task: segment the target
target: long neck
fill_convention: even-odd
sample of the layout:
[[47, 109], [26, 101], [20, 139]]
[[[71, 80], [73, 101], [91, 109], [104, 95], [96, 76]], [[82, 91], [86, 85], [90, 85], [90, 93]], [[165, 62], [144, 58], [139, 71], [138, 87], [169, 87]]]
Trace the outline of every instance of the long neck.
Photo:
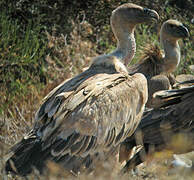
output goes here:
[[115, 36], [117, 40], [117, 46], [116, 50], [109, 54], [111, 56], [115, 56], [120, 59], [123, 63], [123, 64], [128, 65], [129, 63], [133, 58], [135, 54], [136, 50], [136, 45], [134, 35], [134, 28], [131, 28], [131, 30], [125, 31], [121, 31], [121, 27], [120, 29], [119, 27], [120, 31], [116, 30], [118, 31], [113, 30]]
[[127, 71], [126, 66], [131, 61], [135, 54], [136, 49], [136, 45], [134, 36], [134, 32], [135, 26], [134, 26], [131, 28], [122, 28], [117, 25], [117, 28], [113, 28], [113, 25], [112, 28], [113, 32], [117, 40], [117, 49], [112, 52], [111, 53], [96, 57], [93, 61], [91, 67], [91, 68], [95, 67], [95, 68], [100, 66], [101, 71], [103, 66], [106, 70], [114, 69], [114, 71], [119, 72], [123, 72], [128, 73], [128, 69]]
[[164, 49], [165, 56], [164, 57], [165, 71], [169, 73], [173, 72], [176, 69], [180, 62], [180, 48], [178, 42], [178, 40], [169, 40], [169, 39], [162, 36], [161, 37], [161, 43]]

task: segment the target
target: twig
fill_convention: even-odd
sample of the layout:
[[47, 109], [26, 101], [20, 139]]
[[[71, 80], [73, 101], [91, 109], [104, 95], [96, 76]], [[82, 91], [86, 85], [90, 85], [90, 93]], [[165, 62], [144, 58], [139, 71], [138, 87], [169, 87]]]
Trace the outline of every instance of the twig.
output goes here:
[[20, 117], [23, 121], [27, 129], [28, 132], [30, 130], [29, 126], [26, 121], [22, 114], [21, 113], [18, 107], [15, 105], [16, 112], [17, 112]]

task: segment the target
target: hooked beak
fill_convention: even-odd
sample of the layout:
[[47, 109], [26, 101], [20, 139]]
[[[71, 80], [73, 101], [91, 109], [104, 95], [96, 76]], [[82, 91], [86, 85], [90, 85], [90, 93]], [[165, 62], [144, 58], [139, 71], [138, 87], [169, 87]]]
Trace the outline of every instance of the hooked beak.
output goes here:
[[145, 12], [148, 19], [152, 21], [157, 22], [159, 20], [159, 16], [157, 12], [155, 10], [147, 9], [149, 8], [144, 8], [144, 12]]
[[190, 36], [188, 29], [183, 25], [181, 25], [180, 28], [180, 32], [183, 38], [186, 38]]

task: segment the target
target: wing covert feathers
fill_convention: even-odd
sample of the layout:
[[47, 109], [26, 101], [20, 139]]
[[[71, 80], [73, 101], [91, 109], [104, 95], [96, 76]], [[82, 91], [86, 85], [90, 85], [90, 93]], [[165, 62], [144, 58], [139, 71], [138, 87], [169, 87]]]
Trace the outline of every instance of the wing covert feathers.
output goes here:
[[[63, 96], [64, 92], [56, 96], [53, 103], [54, 105], [54, 111], [52, 108], [46, 115], [51, 118], [50, 124], [47, 119], [48, 125], [44, 128], [40, 128], [38, 133], [42, 135], [42, 139], [44, 143], [44, 149], [52, 145], [58, 139], [62, 140], [61, 143], [70, 144], [67, 149], [67, 146], [59, 145], [56, 147], [63, 147], [60, 151], [61, 153], [83, 154], [87, 154], [86, 149], [89, 153], [90, 145], [91, 149], [97, 146], [108, 146], [117, 144], [127, 136], [133, 133], [138, 124], [142, 114], [147, 97], [147, 82], [144, 76], [140, 74], [137, 74], [131, 77], [125, 74], [103, 74], [90, 78], [84, 82], [74, 91], [67, 98]], [[75, 141], [71, 141], [71, 136], [74, 136], [79, 133], [79, 138]], [[91, 145], [94, 142], [90, 142], [91, 138], [96, 138], [96, 145]], [[59, 151], [58, 151], [53, 150], [53, 155], [58, 155]], [[54, 114], [51, 112], [56, 111]]]
[[[137, 74], [130, 76], [126, 73], [94, 73], [89, 69], [72, 79], [63, 83], [53, 90], [44, 100], [42, 105], [36, 114], [34, 128], [30, 134], [26, 136], [23, 140], [17, 144], [15, 153], [10, 160], [7, 161], [7, 171], [10, 171], [12, 159], [19, 174], [23, 174], [24, 175], [30, 172], [34, 166], [38, 168], [43, 167], [44, 162], [48, 159], [58, 162], [68, 169], [79, 169], [84, 162], [87, 167], [91, 162], [90, 156], [92, 156], [99, 152], [110, 151], [117, 147], [119, 143], [129, 136], [132, 135], [138, 125], [144, 109], [148, 94], [147, 89], [147, 79], [141, 74]], [[25, 151], [26, 155], [32, 154], [35, 151], [33, 143], [39, 148], [36, 156], [25, 173], [21, 168], [30, 162], [31, 155], [26, 161], [19, 162], [24, 151], [23, 147], [28, 146], [28, 139], [34, 138], [30, 147]], [[18, 152], [21, 156], [17, 156]]]

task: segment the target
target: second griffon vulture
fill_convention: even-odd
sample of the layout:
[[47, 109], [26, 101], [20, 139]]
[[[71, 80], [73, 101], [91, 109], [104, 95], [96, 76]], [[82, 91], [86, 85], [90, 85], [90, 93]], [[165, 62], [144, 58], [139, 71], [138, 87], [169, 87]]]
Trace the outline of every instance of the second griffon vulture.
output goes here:
[[35, 117], [35, 122], [32, 129], [21, 141], [11, 148], [11, 154], [6, 163], [6, 171], [25, 176], [30, 173], [34, 167], [41, 172], [44, 170], [46, 160], [52, 160], [61, 164], [67, 169], [77, 173], [79, 170], [78, 160], [83, 163], [92, 155], [99, 152], [109, 151], [119, 145], [124, 139], [132, 134], [138, 125], [142, 115], [147, 98], [147, 79], [141, 74], [137, 74], [129, 76], [124, 64], [128, 64], [134, 55], [135, 51], [135, 45], [134, 32], [136, 24], [158, 20], [158, 15], [155, 11], [130, 3], [122, 5], [112, 12], [111, 20], [111, 24], [114, 34], [117, 39], [117, 46], [116, 50], [109, 54], [103, 55], [95, 58], [89, 69], [69, 80], [62, 83], [46, 96]]
[[179, 21], [170, 19], [170, 20], [165, 21], [162, 25], [160, 32], [160, 42], [164, 49], [164, 55], [161, 51], [156, 45], [151, 45], [147, 47], [144, 51], [144, 53], [141, 59], [138, 63], [133, 65], [129, 67], [129, 73], [132, 74], [139, 72], [145, 75], [148, 81], [148, 91], [149, 95], [148, 97], [148, 101], [146, 105], [148, 107], [153, 107], [152, 101], [152, 97], [153, 93], [158, 91], [161, 90], [166, 90], [171, 88], [171, 84], [173, 84], [176, 82], [174, 78], [169, 74], [173, 72], [174, 72], [178, 65], [179, 65], [181, 56], [180, 52], [180, 48], [178, 42], [179, 39], [182, 39], [188, 37], [189, 35], [188, 29], [180, 22]]
[[[130, 137], [125, 139], [120, 148], [120, 161], [128, 160], [126, 164], [122, 170], [122, 173], [134, 168], [138, 165], [146, 160], [145, 155], [152, 154], [152, 155], [156, 152], [160, 152], [165, 150], [169, 150], [173, 153], [180, 154], [186, 153], [194, 151], [194, 146], [193, 142], [194, 138], [194, 80], [183, 82], [180, 84], [185, 84], [189, 83], [191, 85], [184, 88], [156, 92], [154, 95], [154, 98], [157, 103], [157, 109], [153, 109], [145, 111], [140, 123], [134, 134]], [[138, 145], [142, 145], [143, 147], [140, 151], [135, 154], [131, 159], [129, 159], [131, 149]]]

